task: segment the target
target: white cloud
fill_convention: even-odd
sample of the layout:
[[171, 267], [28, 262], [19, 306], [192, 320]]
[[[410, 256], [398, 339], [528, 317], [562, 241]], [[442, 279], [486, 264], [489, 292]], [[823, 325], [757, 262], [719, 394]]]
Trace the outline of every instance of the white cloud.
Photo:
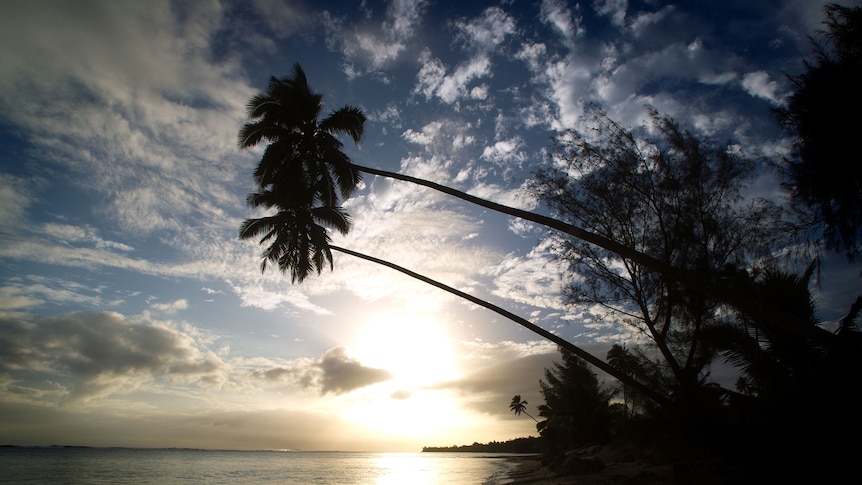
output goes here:
[[565, 43], [571, 46], [575, 38], [584, 32], [580, 18], [576, 18], [566, 5], [562, 0], [543, 0], [541, 6], [541, 14], [542, 21], [550, 25], [558, 32]]
[[520, 137], [515, 137], [510, 139], [497, 141], [494, 145], [485, 147], [481, 156], [484, 159], [499, 164], [514, 162], [519, 163], [525, 161], [527, 157], [522, 150], [524, 143]]
[[784, 98], [777, 92], [779, 88], [778, 83], [774, 81], [770, 81], [768, 72], [762, 71], [757, 71], [745, 74], [742, 79], [742, 87], [751, 95], [765, 99], [779, 106], [784, 104]]
[[515, 23], [513, 18], [508, 15], [499, 7], [490, 7], [483, 11], [481, 16], [467, 21], [455, 21], [455, 27], [465, 41], [470, 50], [482, 52], [490, 52], [499, 46], [507, 36], [515, 33]]
[[98, 230], [89, 225], [77, 226], [67, 224], [47, 223], [42, 226], [42, 231], [46, 234], [64, 243], [89, 243], [98, 249], [117, 250], [125, 252], [129, 252], [135, 250], [131, 246], [118, 242], [103, 239], [98, 234]]
[[164, 303], [159, 303], [150, 305], [150, 308], [154, 310], [162, 313], [171, 315], [175, 313], [180, 310], [185, 310], [189, 308], [187, 299], [180, 299], [172, 302]]
[[466, 98], [473, 94], [468, 88], [470, 82], [488, 75], [491, 73], [490, 67], [491, 67], [490, 59], [486, 56], [479, 56], [456, 68], [452, 74], [443, 78], [435, 94], [443, 101], [448, 104], [455, 102], [456, 100]]
[[378, 25], [369, 22], [349, 29], [343, 20], [335, 18], [328, 12], [324, 12], [323, 21], [327, 34], [327, 44], [341, 52], [345, 58], [344, 72], [352, 79], [368, 72], [379, 70], [396, 60], [407, 50], [409, 42], [421, 23], [424, 10], [428, 3], [424, 0], [394, 0], [388, 4], [384, 21]]
[[411, 129], [409, 129], [402, 134], [402, 138], [412, 143], [426, 146], [431, 144], [441, 129], [443, 124], [441, 121], [436, 121], [431, 123], [427, 124], [422, 127], [421, 132], [417, 132]]
[[607, 16], [615, 26], [620, 27], [624, 26], [625, 22], [628, 5], [628, 0], [594, 0], [594, 6], [597, 12], [602, 15]]

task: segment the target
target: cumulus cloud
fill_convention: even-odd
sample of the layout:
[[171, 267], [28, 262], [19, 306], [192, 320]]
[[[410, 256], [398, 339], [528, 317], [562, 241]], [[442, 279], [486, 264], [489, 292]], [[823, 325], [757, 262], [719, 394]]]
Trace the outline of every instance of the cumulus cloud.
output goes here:
[[392, 373], [386, 370], [367, 366], [351, 356], [347, 346], [337, 346], [327, 350], [318, 359], [304, 358], [295, 359], [289, 362], [272, 362], [266, 361], [248, 364], [254, 368], [248, 372], [248, 376], [269, 386], [287, 385], [316, 390], [322, 395], [330, 394], [337, 395], [346, 394], [359, 389], [392, 379]]
[[152, 304], [151, 307], [154, 310], [167, 314], [173, 314], [180, 310], [184, 310], [188, 308], [188, 301], [185, 299], [180, 299], [172, 302], [164, 303], [160, 303]]
[[456, 21], [454, 27], [469, 50], [484, 52], [490, 52], [499, 46], [507, 36], [516, 33], [516, 28], [514, 19], [497, 6], [485, 9], [480, 16], [466, 21], [462, 20]]
[[219, 357], [209, 350], [192, 334], [163, 323], [151, 321], [136, 321], [115, 313], [97, 312], [73, 314], [61, 317], [24, 319], [7, 317], [0, 320], [0, 372], [15, 379], [36, 371], [55, 381], [63, 388], [65, 400], [84, 401], [117, 393], [129, 393], [145, 383], [161, 379], [216, 388], [226, 381], [227, 366]]
[[417, 84], [412, 92], [424, 94], [427, 100], [435, 96], [447, 104], [451, 104], [461, 99], [483, 99], [487, 94], [481, 87], [477, 90], [470, 87], [470, 83], [491, 73], [491, 61], [487, 55], [479, 55], [458, 66], [451, 74], [447, 74], [447, 70], [440, 59], [430, 59], [425, 62], [417, 75]]
[[527, 156], [521, 149], [523, 145], [523, 140], [519, 137], [515, 137], [510, 139], [497, 141], [494, 145], [485, 147], [481, 156], [483, 159], [500, 164], [514, 162], [522, 162], [526, 160]]
[[777, 82], [771, 81], [767, 72], [763, 71], [756, 71], [744, 75], [742, 79], [742, 87], [751, 95], [765, 99], [771, 102], [775, 105], [784, 105], [784, 97], [778, 94], [779, 87]]
[[426, 0], [397, 0], [389, 3], [383, 22], [379, 24], [368, 22], [351, 29], [345, 26], [343, 21], [324, 11], [323, 21], [327, 34], [327, 42], [332, 48], [340, 51], [345, 59], [344, 71], [348, 78], [354, 78], [365, 73], [381, 69], [397, 59], [407, 50], [409, 41], [421, 22], [423, 12], [427, 5]]
[[553, 362], [560, 359], [560, 355], [555, 344], [545, 341], [518, 343], [507, 341], [492, 343], [474, 341], [472, 342], [460, 342], [460, 349], [464, 356], [464, 367], [472, 370], [460, 379], [433, 385], [433, 389], [444, 389], [454, 392], [459, 398], [464, 400], [466, 406], [486, 414], [504, 416], [511, 413], [505, 405], [516, 394], [520, 394], [530, 402], [538, 404], [544, 401], [539, 392], [538, 380], [543, 377], [544, 369], [553, 367]]
[[566, 44], [572, 46], [575, 37], [583, 33], [583, 29], [580, 18], [576, 18], [568, 8], [565, 2], [560, 0], [542, 0], [540, 13], [542, 21], [552, 26], [557, 32]]
[[321, 372], [319, 383], [322, 393], [328, 393], [343, 394], [354, 390], [391, 379], [393, 375], [387, 370], [368, 367], [350, 357], [347, 348], [340, 346], [331, 349], [324, 353], [317, 365]]

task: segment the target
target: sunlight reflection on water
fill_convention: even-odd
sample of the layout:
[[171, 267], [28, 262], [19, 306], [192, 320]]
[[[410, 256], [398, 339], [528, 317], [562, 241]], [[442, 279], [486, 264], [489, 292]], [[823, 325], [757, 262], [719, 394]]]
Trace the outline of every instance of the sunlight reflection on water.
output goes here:
[[471, 453], [364, 453], [340, 452], [221, 451], [166, 449], [156, 450], [116, 448], [25, 448], [9, 447], [0, 449], [0, 484], [43, 483], [88, 484], [151, 484], [166, 485], [202, 483], [307, 484], [334, 485], [418, 485], [437, 484], [490, 485], [506, 483], [511, 464], [506, 455]]

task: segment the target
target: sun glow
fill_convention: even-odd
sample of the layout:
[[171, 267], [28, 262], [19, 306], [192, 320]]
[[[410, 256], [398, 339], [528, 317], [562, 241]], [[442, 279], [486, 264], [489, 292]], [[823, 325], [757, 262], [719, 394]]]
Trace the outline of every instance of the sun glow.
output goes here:
[[429, 439], [445, 435], [446, 431], [464, 424], [462, 412], [458, 409], [456, 399], [445, 389], [433, 389], [433, 385], [454, 379], [459, 376], [453, 346], [454, 342], [446, 330], [446, 326], [424, 315], [393, 314], [371, 317], [362, 325], [351, 346], [353, 356], [365, 366], [384, 369], [392, 373], [393, 379], [366, 388], [352, 395], [350, 404], [343, 414], [372, 432], [393, 436]]
[[458, 374], [455, 364], [452, 338], [448, 334], [444, 325], [423, 315], [411, 315], [406, 313], [381, 315], [371, 318], [365, 322], [351, 347], [354, 355], [365, 366], [386, 369], [395, 376], [394, 384], [411, 389], [455, 378]]

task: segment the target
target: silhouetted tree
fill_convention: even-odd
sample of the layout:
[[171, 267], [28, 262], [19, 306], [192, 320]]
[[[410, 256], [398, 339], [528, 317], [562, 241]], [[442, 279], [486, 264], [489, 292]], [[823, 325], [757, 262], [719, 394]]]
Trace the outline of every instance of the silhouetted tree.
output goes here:
[[[786, 467], [785, 463], [830, 463], [821, 473], [839, 477], [856, 465], [855, 448], [840, 444], [858, 438], [862, 422], [855, 414], [833, 410], [838, 403], [855, 402], [862, 371], [859, 356], [860, 348], [859, 335], [856, 331], [843, 337], [841, 347], [821, 346], [784, 329], [765, 322], [753, 322], [751, 316], [739, 315], [739, 322], [707, 328], [702, 339], [721, 354], [724, 359], [742, 372], [736, 383], [739, 394], [729, 394], [728, 425], [725, 429], [739, 440], [733, 444], [735, 459], [747, 462], [757, 469], [768, 469], [772, 478], [780, 478], [774, 471], [785, 472], [792, 477], [799, 469]], [[819, 325], [809, 284], [815, 265], [811, 264], [803, 274], [789, 273], [770, 267], [753, 275], [737, 274], [737, 283], [766, 304], [781, 304], [809, 325]]]
[[538, 423], [538, 420], [526, 411], [526, 405], [529, 403], [525, 400], [521, 400], [521, 395], [515, 395], [512, 399], [509, 408], [515, 415], [519, 415], [523, 413]]
[[[695, 274], [715, 285], [734, 288], [723, 281], [720, 273], [726, 265], [746, 267], [754, 256], [767, 256], [778, 234], [772, 221], [773, 207], [760, 200], [747, 205], [740, 204], [740, 189], [752, 174], [754, 163], [728, 147], [714, 146], [691, 135], [667, 117], [652, 112], [656, 138], [639, 141], [633, 134], [597, 111], [592, 133], [565, 131], [556, 137], [550, 166], [537, 172], [529, 187], [559, 218], [661, 260], [664, 264]], [[658, 383], [657, 373], [666, 372], [673, 376], [673, 383], [651, 388], [685, 400], [700, 392], [712, 355], [703, 348], [698, 337], [705, 327], [721, 321], [726, 302], [703, 295], [658, 272], [578, 239], [554, 235], [557, 258], [569, 264], [570, 278], [564, 294], [569, 303], [601, 307], [608, 315], [604, 318], [625, 322], [648, 336], [661, 359], [659, 363], [648, 359], [637, 359], [641, 366], [650, 366], [650, 383]]]
[[335, 135], [346, 134], [358, 143], [364, 132], [365, 114], [354, 106], [345, 106], [320, 119], [323, 108], [323, 96], [311, 90], [301, 65], [295, 64], [292, 75], [281, 79], [271, 78], [267, 89], [251, 98], [247, 106], [248, 122], [239, 130], [239, 144], [244, 150], [264, 141], [268, 144], [254, 172], [257, 191], [248, 196], [247, 201], [251, 207], [275, 210], [275, 214], [246, 220], [241, 226], [239, 235], [241, 239], [259, 238], [259, 244], [269, 244], [263, 253], [261, 271], [265, 270], [267, 262], [277, 264], [282, 273], [290, 271], [292, 282], [299, 283], [313, 273], [320, 273], [327, 264], [332, 268], [332, 251], [337, 251], [388, 267], [489, 309], [558, 344], [612, 375], [618, 375], [630, 385], [659, 401], [663, 398], [626, 375], [619, 374], [607, 363], [554, 334], [495, 305], [387, 261], [344, 248], [331, 245], [328, 229], [334, 229], [344, 234], [350, 230], [350, 219], [340, 202], [352, 193], [360, 179], [359, 168], [351, 163]]
[[582, 359], [571, 353], [561, 349], [562, 360], [554, 363], [553, 369], [545, 369], [545, 379], [540, 381], [541, 390], [545, 403], [539, 406], [540, 416], [544, 418], [537, 426], [549, 454], [554, 455], [584, 444], [606, 442], [610, 436], [611, 422], [610, 399], [613, 393], [612, 389], [601, 386], [597, 377]]
[[812, 39], [816, 52], [815, 62], [804, 62], [804, 73], [790, 77], [795, 89], [784, 107], [777, 110], [780, 121], [795, 137], [793, 158], [786, 160], [788, 180], [786, 184], [795, 201], [813, 210], [816, 223], [824, 224], [823, 239], [827, 249], [843, 253], [852, 260], [862, 255], [862, 155], [854, 142], [860, 127], [855, 120], [862, 108], [862, 6], [851, 7], [830, 4], [825, 6], [826, 30], [819, 32], [822, 43]]
[[247, 203], [253, 207], [277, 208], [278, 213], [274, 216], [246, 221], [240, 231], [240, 239], [262, 236], [261, 242], [270, 241], [270, 245], [263, 255], [261, 270], [265, 270], [267, 262], [276, 263], [282, 272], [290, 271], [292, 282], [301, 282], [314, 271], [319, 274], [326, 264], [333, 267], [327, 227], [346, 234], [350, 227], [350, 218], [341, 206], [341, 199], [349, 196], [361, 178], [342, 149], [343, 145], [334, 135], [348, 134], [357, 144], [362, 137], [366, 117], [358, 107], [345, 106], [320, 119], [323, 108], [322, 96], [309, 88], [305, 74], [300, 65], [295, 64], [292, 76], [279, 79], [272, 77], [266, 90], [252, 97], [247, 105], [248, 122], [239, 130], [239, 144], [242, 149], [253, 147], [264, 140], [268, 144], [253, 174], [259, 191], [248, 196]]

